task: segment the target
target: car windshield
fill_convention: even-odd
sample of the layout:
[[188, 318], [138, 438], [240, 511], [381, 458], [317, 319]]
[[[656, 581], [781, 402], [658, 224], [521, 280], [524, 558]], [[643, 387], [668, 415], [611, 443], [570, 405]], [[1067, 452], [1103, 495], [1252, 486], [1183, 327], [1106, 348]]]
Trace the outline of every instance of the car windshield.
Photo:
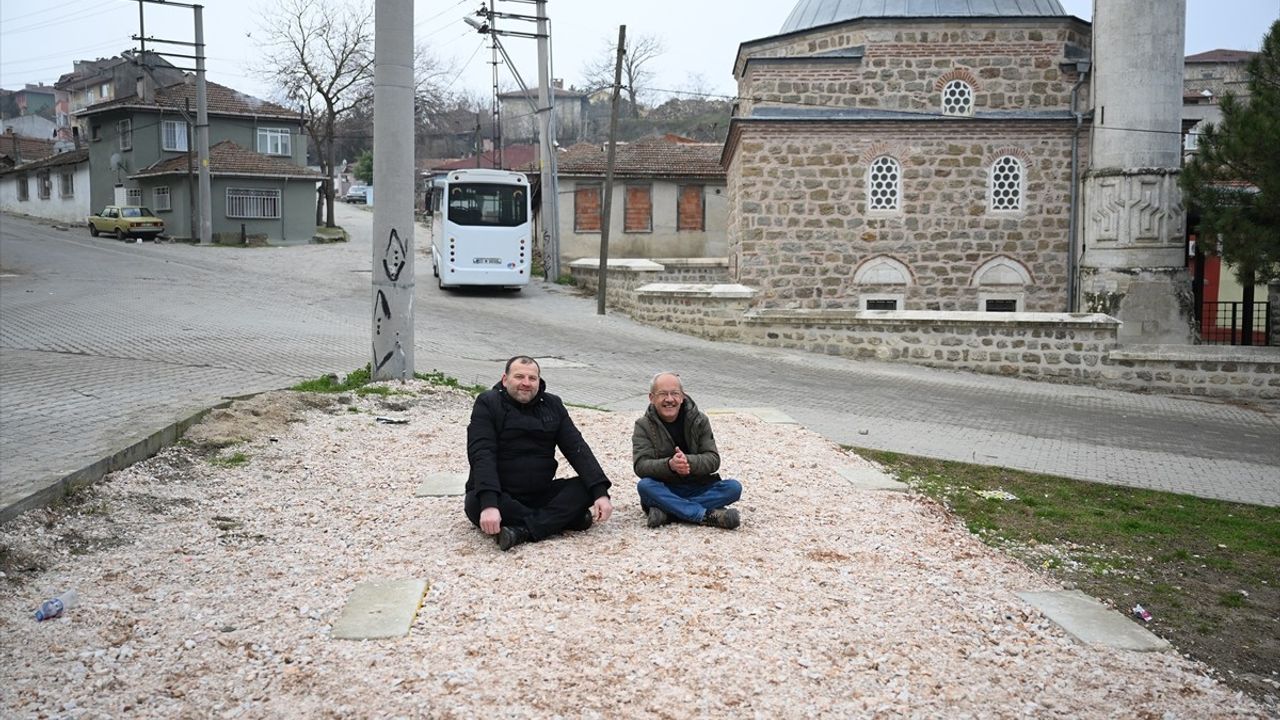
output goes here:
[[523, 186], [473, 183], [450, 185], [449, 190], [448, 220], [457, 225], [515, 227], [527, 223], [527, 188]]
[[145, 217], [153, 216], [151, 212], [148, 208], [142, 207], [127, 207], [121, 209], [121, 215], [128, 218]]

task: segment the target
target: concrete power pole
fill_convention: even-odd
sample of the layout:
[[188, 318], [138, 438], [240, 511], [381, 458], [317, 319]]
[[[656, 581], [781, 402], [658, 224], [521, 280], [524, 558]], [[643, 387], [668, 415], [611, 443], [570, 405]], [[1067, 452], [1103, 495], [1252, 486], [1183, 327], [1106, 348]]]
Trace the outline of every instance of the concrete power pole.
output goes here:
[[536, 0], [539, 85], [539, 105], [538, 112], [540, 143], [541, 213], [543, 232], [543, 261], [547, 280], [554, 282], [560, 277], [558, 193], [558, 181], [555, 170], [554, 103], [554, 91], [551, 87], [549, 27], [546, 9], [546, 0]]
[[621, 25], [619, 31], [615, 71], [615, 80], [612, 93], [611, 117], [607, 159], [606, 179], [603, 203], [601, 243], [598, 276], [597, 315], [605, 315], [608, 256], [609, 252], [608, 248], [612, 210], [613, 180], [616, 157], [616, 142], [622, 67], [625, 51], [626, 25]]
[[414, 323], [413, 310], [414, 288], [414, 133], [413, 0], [375, 0], [374, 136], [374, 186], [377, 192], [374, 207], [372, 262], [373, 266], [372, 375], [373, 380], [411, 379], [414, 371]]
[[1093, 21], [1093, 117], [1088, 169], [1084, 179], [1084, 249], [1080, 264], [1080, 309], [1110, 314], [1123, 321], [1118, 338], [1125, 343], [1185, 344], [1191, 342], [1191, 287], [1185, 268], [1185, 212], [1178, 183], [1181, 163], [1181, 126], [1186, 0], [1095, 0]]
[[200, 211], [200, 244], [211, 244], [213, 240], [212, 227], [212, 210], [207, 90], [205, 66], [205, 47], [203, 31], [202, 6], [193, 5], [196, 60], [196, 119], [195, 130], [198, 155], [198, 199]]

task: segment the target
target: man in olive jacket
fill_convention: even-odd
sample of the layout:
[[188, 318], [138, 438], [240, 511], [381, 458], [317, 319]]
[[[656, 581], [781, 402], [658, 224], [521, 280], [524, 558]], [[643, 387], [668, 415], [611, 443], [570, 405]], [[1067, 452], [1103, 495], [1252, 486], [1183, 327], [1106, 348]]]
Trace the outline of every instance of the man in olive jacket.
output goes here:
[[721, 479], [718, 473], [720, 459], [709, 419], [684, 392], [679, 376], [668, 371], [654, 376], [649, 394], [650, 404], [643, 416], [636, 420], [633, 435], [633, 462], [636, 475], [640, 478], [637, 489], [650, 529], [675, 520], [730, 529], [736, 528], [740, 522], [739, 511], [727, 507], [741, 497], [741, 484], [735, 479]]
[[[510, 359], [498, 384], [477, 396], [467, 430], [467, 449], [470, 471], [466, 486], [464, 509], [469, 520], [486, 534], [493, 535], [503, 552], [520, 543], [541, 540], [566, 529], [587, 530], [594, 521], [606, 521], [613, 511], [608, 491], [611, 484], [559, 398], [547, 392], [537, 361], [524, 355]], [[558, 466], [555, 453], [557, 445], [579, 476], [566, 479], [554, 479]]]

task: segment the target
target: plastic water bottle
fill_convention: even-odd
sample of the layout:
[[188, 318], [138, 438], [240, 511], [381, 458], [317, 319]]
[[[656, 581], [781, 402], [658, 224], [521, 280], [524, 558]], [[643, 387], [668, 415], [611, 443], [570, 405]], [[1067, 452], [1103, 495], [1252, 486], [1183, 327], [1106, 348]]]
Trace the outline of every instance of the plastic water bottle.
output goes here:
[[53, 598], [44, 601], [35, 613], [35, 620], [42, 621], [53, 619], [60, 616], [67, 609], [73, 607], [78, 603], [78, 597], [77, 592], [73, 589], [65, 592]]

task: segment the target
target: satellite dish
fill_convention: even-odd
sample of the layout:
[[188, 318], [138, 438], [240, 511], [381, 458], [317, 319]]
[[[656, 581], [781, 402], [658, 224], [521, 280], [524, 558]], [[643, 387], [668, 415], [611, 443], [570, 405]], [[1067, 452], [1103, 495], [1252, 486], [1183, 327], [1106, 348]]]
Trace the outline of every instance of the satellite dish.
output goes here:
[[119, 170], [124, 167], [124, 163], [122, 157], [119, 153], [113, 153], [110, 158], [110, 168], [113, 170]]

